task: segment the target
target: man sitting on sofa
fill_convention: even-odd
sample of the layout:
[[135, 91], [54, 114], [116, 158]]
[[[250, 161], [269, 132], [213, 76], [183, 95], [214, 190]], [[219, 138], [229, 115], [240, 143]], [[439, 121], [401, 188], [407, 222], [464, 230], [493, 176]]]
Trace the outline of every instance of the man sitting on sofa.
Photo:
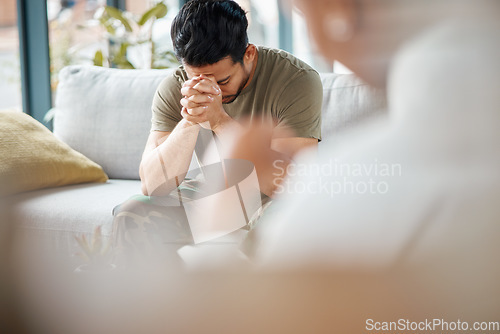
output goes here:
[[[173, 22], [171, 34], [175, 52], [182, 65], [161, 83], [154, 98], [153, 107], [152, 129], [141, 163], [142, 190], [145, 195], [167, 195], [180, 183], [189, 166], [200, 128], [210, 129], [223, 144], [225, 131], [239, 127], [236, 119], [265, 117], [277, 121], [278, 126], [288, 126], [293, 133], [293, 137], [274, 139], [271, 143], [273, 159], [287, 161], [301, 149], [316, 146], [320, 137], [320, 112], [322, 100], [321, 82], [318, 73], [302, 61], [282, 51], [256, 46], [248, 43], [247, 30], [247, 19], [243, 10], [235, 1], [193, 0], [183, 6]], [[271, 196], [275, 187], [273, 174], [259, 175], [261, 191], [265, 194]]]
[[[236, 2], [229, 0], [191, 0], [182, 7], [172, 24], [171, 35], [176, 55], [181, 63], [180, 67], [160, 84], [154, 97], [152, 109], [153, 114], [151, 131], [143, 156], [140, 168], [143, 194], [156, 198], [170, 194], [183, 181], [190, 164], [194, 150], [201, 166], [222, 160], [225, 135], [242, 127], [236, 120], [246, 118], [272, 121], [280, 129], [288, 128], [290, 135], [274, 138], [269, 144], [271, 158], [280, 161], [280, 168], [287, 164], [296, 153], [302, 149], [316, 147], [320, 138], [321, 122], [322, 86], [318, 73], [302, 61], [283, 51], [248, 44], [247, 30], [248, 22], [244, 11]], [[257, 169], [260, 192], [271, 197], [283, 175], [267, 170], [262, 172]], [[141, 212], [142, 217], [148, 215], [151, 198], [136, 198], [125, 203], [115, 213], [124, 211]], [[177, 225], [179, 231], [170, 229], [162, 234], [169, 234], [172, 242], [183, 243], [189, 240], [189, 228], [186, 221]], [[164, 226], [167, 219], [177, 221], [185, 220], [185, 214], [182, 208], [164, 207], [160, 224]], [[207, 155], [206, 142], [216, 143], [215, 157]], [[123, 238], [123, 231], [116, 231], [122, 225], [119, 218], [115, 222], [115, 233]], [[179, 235], [184, 236], [180, 242]]]

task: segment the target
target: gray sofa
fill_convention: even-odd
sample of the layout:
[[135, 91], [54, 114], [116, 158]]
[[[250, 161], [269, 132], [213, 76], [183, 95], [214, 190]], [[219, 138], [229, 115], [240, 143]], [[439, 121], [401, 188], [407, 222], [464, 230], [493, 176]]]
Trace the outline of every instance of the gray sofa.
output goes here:
[[[98, 184], [94, 183], [73, 185], [27, 192], [14, 196], [11, 207], [17, 227], [46, 242], [48, 247], [71, 254], [78, 248], [74, 238], [74, 234], [91, 234], [96, 226], [101, 225], [103, 236], [109, 238], [112, 233], [112, 209], [140, 191], [138, 169], [142, 153], [150, 128], [151, 113], [150, 108], [155, 89], [163, 78], [169, 74], [171, 70], [123, 70], [84, 66], [69, 66], [61, 72], [55, 103], [54, 133], [58, 138], [103, 167], [109, 178], [108, 183]], [[362, 82], [353, 75], [328, 73], [321, 75], [324, 88], [322, 131], [323, 142], [334, 140], [339, 133], [365, 120], [382, 114], [385, 109], [385, 96]]]

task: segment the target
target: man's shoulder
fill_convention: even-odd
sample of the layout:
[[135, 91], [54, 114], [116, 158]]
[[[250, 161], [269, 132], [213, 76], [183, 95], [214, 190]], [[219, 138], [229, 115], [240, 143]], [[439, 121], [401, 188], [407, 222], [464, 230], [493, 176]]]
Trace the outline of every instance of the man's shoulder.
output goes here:
[[313, 68], [305, 62], [286, 51], [264, 47], [259, 47], [259, 57], [261, 57], [261, 64], [259, 74], [260, 80], [273, 83], [273, 86], [278, 84], [284, 87], [291, 85], [302, 85], [305, 87], [312, 87], [311, 84], [315, 86], [321, 82], [319, 73]]
[[265, 68], [272, 68], [278, 70], [288, 69], [290, 70], [303, 71], [317, 73], [317, 71], [304, 61], [289, 53], [283, 50], [277, 49], [261, 46], [258, 47], [259, 56], [262, 57], [262, 63]]
[[188, 80], [188, 77], [186, 72], [183, 66], [181, 65], [180, 64], [173, 72], [173, 78], [178, 82], [181, 84]]
[[183, 67], [179, 65], [179, 67], [173, 69], [167, 74], [158, 87], [158, 89], [160, 92], [164, 91], [168, 91], [172, 89], [179, 90], [182, 85], [187, 79], [187, 75]]

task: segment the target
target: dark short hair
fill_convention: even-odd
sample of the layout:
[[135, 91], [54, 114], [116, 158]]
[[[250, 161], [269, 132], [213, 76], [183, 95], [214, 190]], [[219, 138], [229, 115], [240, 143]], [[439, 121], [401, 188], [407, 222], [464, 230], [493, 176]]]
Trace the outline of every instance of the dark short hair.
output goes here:
[[248, 43], [247, 27], [248, 23], [245, 11], [233, 0], [190, 0], [181, 9], [172, 22], [171, 36], [176, 56], [180, 61], [192, 66], [210, 65], [230, 56], [234, 62], [243, 63], [243, 59]]

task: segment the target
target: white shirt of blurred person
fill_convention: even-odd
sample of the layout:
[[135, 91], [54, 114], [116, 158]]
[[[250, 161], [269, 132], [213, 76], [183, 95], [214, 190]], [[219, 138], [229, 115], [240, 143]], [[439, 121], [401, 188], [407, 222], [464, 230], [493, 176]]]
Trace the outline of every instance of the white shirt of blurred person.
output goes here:
[[[498, 128], [500, 121], [500, 38], [500, 3], [496, 1], [434, 1], [386, 0], [336, 1], [304, 0], [295, 2], [307, 19], [311, 31], [322, 53], [331, 60], [339, 60], [370, 84], [387, 89], [389, 117], [357, 129], [333, 142], [324, 142], [318, 160], [295, 164], [302, 176], [292, 177], [280, 186], [281, 195], [275, 206], [253, 231], [255, 261], [265, 267], [275, 269], [320, 268], [358, 270], [393, 270], [417, 268], [423, 277], [453, 282], [442, 286], [461, 293], [467, 302], [448, 306], [464, 307], [464, 314], [498, 315], [500, 295], [500, 242], [500, 132]], [[246, 150], [256, 150], [247, 139], [263, 129], [255, 128], [241, 135], [234, 148], [234, 155], [244, 159]], [[253, 163], [264, 166], [275, 162], [257, 158]]]

